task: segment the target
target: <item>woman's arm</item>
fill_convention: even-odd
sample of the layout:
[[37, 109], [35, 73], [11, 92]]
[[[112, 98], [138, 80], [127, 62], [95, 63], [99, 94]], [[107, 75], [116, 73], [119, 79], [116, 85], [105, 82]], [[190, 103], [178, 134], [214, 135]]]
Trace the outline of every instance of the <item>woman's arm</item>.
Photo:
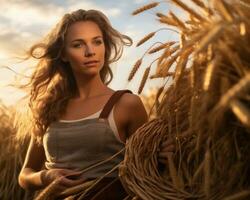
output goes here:
[[36, 143], [33, 137], [31, 139], [27, 153], [25, 159], [23, 166], [19, 175], [19, 180], [18, 180], [21, 187], [28, 190], [33, 190], [40, 189], [45, 187], [55, 180], [59, 178], [61, 179], [57, 182], [58, 184], [58, 192], [61, 193], [59, 192], [65, 189], [65, 188], [74, 186], [79, 184], [85, 181], [84, 179], [80, 177], [76, 179], [74, 178], [79, 176], [79, 172], [71, 170], [65, 169], [57, 169], [41, 170], [44, 164], [45, 158], [45, 154], [43, 146]]
[[25, 189], [38, 189], [42, 187], [43, 187], [43, 182], [41, 179], [43, 171], [41, 171], [41, 169], [45, 160], [45, 155], [44, 151], [43, 146], [36, 143], [33, 137], [32, 137], [28, 148], [23, 166], [19, 175], [19, 177], [18, 181], [21, 187]]
[[148, 121], [148, 116], [144, 106], [139, 96], [132, 94], [127, 94], [126, 101], [127, 99], [127, 111], [128, 119], [127, 134], [126, 134], [128, 137], [135, 133], [138, 128]]
[[[127, 132], [126, 130], [127, 136], [131, 136], [134, 132], [135, 133], [138, 128], [148, 121], [148, 117], [146, 111], [142, 102], [139, 96], [132, 94], [125, 94], [123, 100], [123, 108], [124, 106], [128, 117], [127, 116], [128, 121]], [[169, 139], [162, 143], [161, 147], [160, 145], [160, 150], [158, 154], [158, 161], [164, 164], [166, 164], [167, 156], [170, 152], [171, 153], [175, 151], [175, 144], [173, 140], [174, 139]]]

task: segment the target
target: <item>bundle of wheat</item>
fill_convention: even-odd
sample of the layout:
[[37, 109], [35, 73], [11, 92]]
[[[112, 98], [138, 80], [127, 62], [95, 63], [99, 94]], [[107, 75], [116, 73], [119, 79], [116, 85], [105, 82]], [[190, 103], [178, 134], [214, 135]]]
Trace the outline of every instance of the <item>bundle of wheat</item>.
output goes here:
[[[150, 199], [158, 200], [165, 199], [250, 199], [250, 183], [249, 179], [250, 171], [250, 59], [250, 2], [245, 0], [218, 0], [207, 3], [201, 0], [191, 0], [193, 4], [188, 5], [181, 0], [169, 0], [189, 14], [189, 18], [186, 22], [171, 12], [167, 15], [160, 13], [156, 14], [160, 22], [168, 26], [172, 26], [180, 31], [180, 41], [167, 42], [152, 53], [163, 49], [162, 55], [158, 59], [156, 73], [149, 78], [155, 78], [173, 76], [173, 84], [163, 93], [163, 100], [159, 103], [158, 118], [144, 125], [127, 141], [125, 158], [120, 168], [120, 177], [131, 196], [135, 196], [145, 200]], [[161, 142], [169, 137], [175, 138], [177, 146], [176, 152], [168, 155], [167, 163], [164, 169], [158, 164], [157, 153]], [[153, 3], [138, 10], [134, 14], [153, 8]], [[144, 42], [151, 38], [145, 38]]]

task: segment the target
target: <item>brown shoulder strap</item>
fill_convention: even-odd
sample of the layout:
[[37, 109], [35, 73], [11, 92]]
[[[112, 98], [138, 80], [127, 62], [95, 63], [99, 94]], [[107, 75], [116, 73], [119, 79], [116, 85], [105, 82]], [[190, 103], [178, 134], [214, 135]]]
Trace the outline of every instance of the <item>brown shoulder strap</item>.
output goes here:
[[120, 98], [123, 94], [128, 93], [133, 93], [129, 90], [118, 90], [114, 92], [114, 93], [109, 99], [105, 105], [102, 111], [99, 116], [99, 118], [104, 118], [104, 119], [108, 118], [110, 112], [115, 104]]

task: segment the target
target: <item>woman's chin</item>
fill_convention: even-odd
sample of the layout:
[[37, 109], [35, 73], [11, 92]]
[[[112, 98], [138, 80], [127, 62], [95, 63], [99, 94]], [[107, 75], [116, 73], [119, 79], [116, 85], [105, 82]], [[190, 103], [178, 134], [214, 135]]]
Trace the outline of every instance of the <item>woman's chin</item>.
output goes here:
[[83, 69], [79, 70], [79, 69], [76, 71], [74, 73], [76, 77], [81, 77], [92, 78], [98, 75], [99, 75], [100, 71], [98, 68], [88, 68]]
[[98, 75], [99, 73], [99, 71], [97, 70], [85, 70], [81, 73], [83, 76], [90, 77], [94, 77]]

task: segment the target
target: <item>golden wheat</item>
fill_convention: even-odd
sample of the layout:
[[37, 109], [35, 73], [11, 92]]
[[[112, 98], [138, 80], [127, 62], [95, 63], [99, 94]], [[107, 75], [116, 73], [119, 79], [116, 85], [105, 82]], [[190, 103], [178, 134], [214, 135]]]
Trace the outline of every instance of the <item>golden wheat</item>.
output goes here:
[[150, 50], [148, 53], [151, 54], [155, 53], [165, 48], [166, 46], [166, 44], [162, 44]]
[[189, 14], [193, 16], [197, 19], [201, 21], [205, 21], [205, 19], [200, 15], [192, 9], [190, 8], [184, 3], [179, 0], [170, 0], [176, 4], [181, 8], [189, 13]]
[[170, 11], [169, 14], [174, 22], [176, 23], [174, 24], [178, 24], [177, 25], [180, 29], [185, 30], [186, 28], [186, 27], [185, 23], [180, 20], [174, 13]]
[[141, 45], [147, 41], [154, 36], [156, 32], [152, 32], [148, 34], [139, 41], [136, 45], [137, 47]]
[[140, 13], [153, 8], [157, 6], [158, 6], [159, 3], [157, 2], [153, 2], [155, 3], [151, 3], [144, 6], [140, 8], [139, 8], [132, 12], [132, 15], [136, 15]]
[[233, 20], [233, 18], [230, 13], [230, 12], [227, 7], [226, 3], [222, 0], [217, 0], [216, 3], [216, 10], [217, 8], [220, 12], [220, 13], [224, 18], [225, 19], [230, 22], [234, 21]]
[[149, 75], [150, 69], [150, 67], [147, 67], [144, 72], [140, 85], [138, 90], [138, 94], [140, 94], [142, 91], [145, 85]]
[[134, 65], [134, 66], [131, 71], [128, 78], [128, 81], [131, 81], [138, 70], [142, 62], [142, 58], [138, 60], [137, 60], [135, 64]]
[[[143, 199], [154, 199], [158, 200], [169, 199], [204, 199], [225, 200], [248, 199], [250, 195], [250, 187], [248, 178], [250, 174], [249, 167], [250, 158], [248, 152], [250, 148], [249, 141], [250, 114], [249, 99], [250, 81], [249, 66], [250, 40], [249, 27], [250, 7], [248, 1], [226, 1], [222, 0], [209, 3], [201, 0], [192, 0], [196, 9], [179, 0], [170, 0], [180, 8], [186, 11], [189, 16], [189, 20], [185, 21], [171, 11], [166, 15], [162, 12], [157, 12], [156, 16], [163, 26], [174, 26], [179, 32], [179, 43], [173, 46], [163, 46], [166, 42], [148, 51], [149, 54], [163, 50], [158, 58], [155, 73], [148, 78], [166, 78], [172, 74], [173, 81], [169, 87], [157, 89], [162, 98], [154, 98], [157, 106], [157, 117], [141, 127], [127, 140], [123, 169], [126, 169], [121, 177], [131, 196], [137, 196]], [[178, 140], [175, 153], [168, 157], [169, 161], [164, 170], [157, 168], [158, 164], [157, 157], [161, 143], [168, 138], [180, 137], [185, 135], [185, 140]], [[165, 83], [170, 79], [164, 79]]]

